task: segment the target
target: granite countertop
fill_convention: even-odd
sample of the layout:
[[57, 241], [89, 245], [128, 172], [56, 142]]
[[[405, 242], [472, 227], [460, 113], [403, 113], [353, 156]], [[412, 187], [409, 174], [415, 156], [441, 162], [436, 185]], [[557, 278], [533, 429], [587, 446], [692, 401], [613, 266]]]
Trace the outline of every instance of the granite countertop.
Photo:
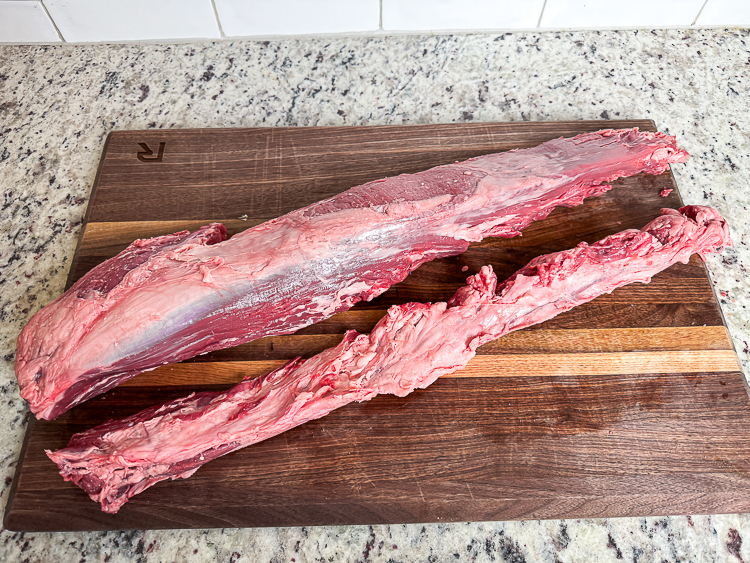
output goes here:
[[[62, 292], [105, 138], [111, 130], [159, 128], [353, 125], [499, 121], [651, 118], [661, 131], [677, 135], [680, 145], [692, 154], [687, 164], [673, 167], [685, 203], [714, 205], [730, 222], [735, 246], [708, 259], [708, 268], [746, 374], [750, 373], [747, 265], [750, 261], [750, 189], [750, 30], [707, 30], [563, 32], [484, 35], [327, 38], [170, 45], [0, 46], [0, 184], [3, 194], [0, 226], [0, 412], [0, 497], [5, 505], [28, 417], [28, 408], [19, 397], [13, 371], [16, 336], [31, 315]], [[750, 517], [743, 515], [611, 519], [234, 530], [35, 534], [0, 532], [0, 558], [4, 561], [356, 561], [638, 561], [750, 561]]]

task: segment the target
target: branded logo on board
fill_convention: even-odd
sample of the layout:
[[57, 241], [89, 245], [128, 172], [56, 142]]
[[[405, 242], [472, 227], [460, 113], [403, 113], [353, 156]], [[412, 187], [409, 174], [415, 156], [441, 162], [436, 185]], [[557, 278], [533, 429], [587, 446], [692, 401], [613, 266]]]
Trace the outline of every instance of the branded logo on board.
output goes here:
[[155, 155], [154, 153], [146, 143], [138, 143], [143, 150], [143, 151], [137, 153], [137, 157], [140, 161], [145, 162], [161, 162], [163, 158], [164, 151], [166, 143], [164, 141], [159, 143], [158, 153]]

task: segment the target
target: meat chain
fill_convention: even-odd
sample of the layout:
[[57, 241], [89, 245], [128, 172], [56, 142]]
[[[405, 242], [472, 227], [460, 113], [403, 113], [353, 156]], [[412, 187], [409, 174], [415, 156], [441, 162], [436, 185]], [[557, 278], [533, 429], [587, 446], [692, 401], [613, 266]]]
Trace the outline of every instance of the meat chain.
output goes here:
[[677, 262], [687, 262], [694, 252], [702, 256], [731, 243], [727, 226], [719, 213], [708, 207], [688, 206], [679, 211], [668, 209], [641, 230], [628, 229], [590, 245], [582, 242], [574, 249], [538, 257], [499, 286], [491, 267], [485, 266], [447, 303], [414, 303], [392, 306], [370, 335], [347, 331], [341, 343], [307, 360], [297, 359], [259, 378], [245, 380], [223, 393], [202, 392], [153, 407], [122, 420], [109, 422], [73, 436], [67, 448], [46, 454], [57, 464], [64, 479], [80, 485], [105, 512], [116, 513], [128, 499], [162, 480], [190, 477], [200, 466], [215, 458], [273, 436], [354, 401], [366, 401], [381, 393], [403, 396], [433, 383], [438, 377], [462, 369], [475, 354], [477, 347], [509, 332], [537, 324], [631, 282], [649, 282], [652, 276]]

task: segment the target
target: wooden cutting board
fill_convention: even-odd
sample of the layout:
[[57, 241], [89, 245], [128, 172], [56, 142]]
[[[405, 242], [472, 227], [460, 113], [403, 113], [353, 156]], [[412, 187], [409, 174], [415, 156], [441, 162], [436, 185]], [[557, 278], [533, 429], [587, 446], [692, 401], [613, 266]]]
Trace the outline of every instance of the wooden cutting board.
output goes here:
[[[704, 267], [696, 257], [655, 277], [649, 285], [633, 284], [525, 331], [514, 333], [481, 348], [469, 367], [403, 399], [384, 395], [364, 404], [346, 406], [326, 417], [207, 464], [190, 479], [161, 483], [134, 498], [116, 515], [103, 514], [79, 487], [64, 482], [42, 450], [64, 447], [73, 433], [196, 390], [223, 389], [247, 374], [261, 374], [298, 355], [309, 356], [337, 343], [345, 329], [369, 331], [392, 303], [445, 300], [484, 264], [492, 264], [501, 280], [539, 254], [566, 249], [627, 228], [640, 228], [659, 214], [659, 208], [680, 206], [678, 192], [660, 198], [662, 188], [676, 188], [669, 171], [657, 177], [643, 175], [618, 181], [610, 192], [573, 209], [559, 209], [515, 239], [488, 239], [457, 257], [428, 263], [379, 298], [289, 336], [269, 338], [152, 371], [51, 421], [30, 423], [3, 523], [11, 530], [84, 530], [319, 525], [597, 517], [750, 511], [750, 405], [736, 357]], [[533, 146], [548, 139], [611, 127], [632, 127], [655, 131], [652, 121], [459, 124], [412, 126], [113, 132], [108, 138], [68, 284], [134, 240], [223, 221], [231, 234], [367, 181], [498, 151]]]

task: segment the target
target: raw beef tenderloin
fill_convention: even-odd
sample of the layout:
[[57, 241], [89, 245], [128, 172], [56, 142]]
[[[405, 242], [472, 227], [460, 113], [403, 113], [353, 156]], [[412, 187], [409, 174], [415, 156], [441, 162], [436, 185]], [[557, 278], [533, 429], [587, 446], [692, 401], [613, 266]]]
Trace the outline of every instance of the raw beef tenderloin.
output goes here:
[[610, 188], [604, 182], [644, 172], [659, 175], [673, 162], [684, 162], [688, 153], [677, 148], [673, 136], [629, 130], [608, 130], [550, 141], [534, 148], [489, 155], [420, 172], [374, 181], [247, 230], [226, 241], [222, 225], [212, 225], [191, 236], [186, 233], [133, 243], [124, 253], [100, 265], [31, 319], [18, 338], [16, 373], [22, 393], [37, 418], [52, 419], [73, 406], [103, 392], [141, 372], [215, 350], [245, 343], [265, 336], [287, 334], [377, 296], [424, 262], [465, 252], [470, 242], [489, 236], [513, 237], [533, 221], [545, 217], [557, 206], [573, 206]]

